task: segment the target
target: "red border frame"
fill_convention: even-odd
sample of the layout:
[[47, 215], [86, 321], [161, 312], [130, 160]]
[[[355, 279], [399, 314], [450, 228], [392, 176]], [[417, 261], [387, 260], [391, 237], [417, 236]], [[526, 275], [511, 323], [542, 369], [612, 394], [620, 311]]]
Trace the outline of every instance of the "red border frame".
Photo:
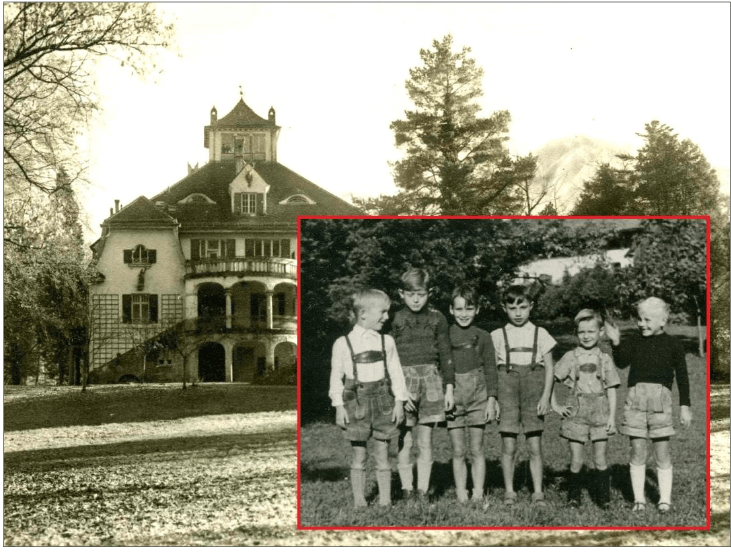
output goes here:
[[[483, 530], [500, 531], [505, 530], [536, 531], [559, 530], [601, 531], [624, 530], [640, 531], [663, 530], [688, 530], [707, 531], [711, 530], [710, 459], [710, 438], [711, 428], [710, 405], [710, 291], [711, 284], [710, 255], [711, 222], [709, 215], [697, 216], [596, 216], [589, 217], [579, 216], [398, 216], [367, 216], [297, 216], [297, 335], [298, 339], [297, 354], [297, 530], [315, 530], [371, 531], [378, 530], [398, 531], [411, 530], [445, 530], [460, 531]], [[425, 219], [465, 219], [478, 220], [501, 219], [538, 220], [602, 219], [638, 220], [659, 219], [706, 220], [706, 408], [706, 526], [604, 526], [580, 527], [570, 526], [548, 527], [518, 526], [451, 527], [433, 526], [420, 527], [400, 526], [369, 527], [353, 526], [302, 526], [300, 509], [301, 495], [301, 475], [300, 471], [301, 447], [301, 406], [300, 402], [301, 384], [301, 335], [299, 322], [301, 318], [301, 261], [301, 223], [302, 219]]]

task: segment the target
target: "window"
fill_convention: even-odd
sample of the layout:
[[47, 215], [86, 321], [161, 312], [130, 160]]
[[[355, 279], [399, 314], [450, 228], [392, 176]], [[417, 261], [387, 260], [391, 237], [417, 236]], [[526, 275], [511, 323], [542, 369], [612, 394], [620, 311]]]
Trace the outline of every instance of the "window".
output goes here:
[[143, 245], [138, 245], [133, 249], [123, 250], [123, 261], [127, 264], [152, 264], [156, 263], [156, 250], [152, 249], [148, 249]]
[[211, 240], [191, 239], [191, 260], [228, 258], [232, 258], [236, 257], [235, 239], [229, 239], [221, 240], [217, 239]]
[[123, 300], [123, 323], [147, 323], [152, 322], [156, 323], [158, 320], [158, 296], [154, 294], [126, 294], [122, 296]]
[[254, 256], [261, 257], [273, 257], [290, 258], [290, 239], [273, 240], [269, 239], [245, 239], [245, 256], [250, 257]]
[[294, 205], [299, 204], [312, 204], [316, 203], [308, 197], [302, 194], [298, 194], [291, 196], [280, 202], [280, 204]]
[[276, 293], [273, 298], [273, 310], [276, 315], [280, 316], [284, 316], [286, 313], [286, 293]]
[[172, 352], [168, 349], [163, 349], [159, 351], [157, 362], [157, 366], [172, 366]]
[[241, 157], [247, 161], [256, 160], [266, 160], [266, 134], [235, 134], [225, 133], [221, 135], [221, 150], [222, 158], [226, 158]]
[[248, 214], [252, 215], [257, 213], [257, 201], [262, 194], [250, 193], [234, 193], [234, 212], [238, 214]]

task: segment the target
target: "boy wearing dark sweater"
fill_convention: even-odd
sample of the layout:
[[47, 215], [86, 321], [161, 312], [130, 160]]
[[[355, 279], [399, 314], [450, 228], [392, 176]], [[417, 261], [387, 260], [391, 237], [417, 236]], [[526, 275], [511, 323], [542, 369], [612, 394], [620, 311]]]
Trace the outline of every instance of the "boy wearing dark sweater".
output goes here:
[[652, 441], [657, 467], [657, 478], [660, 495], [658, 509], [663, 514], [671, 509], [672, 473], [669, 439], [674, 434], [671, 390], [673, 381], [677, 380], [679, 394], [681, 426], [685, 429], [690, 425], [692, 418], [688, 376], [684, 350], [679, 340], [666, 334], [664, 330], [669, 312], [667, 304], [659, 298], [651, 297], [638, 304], [638, 325], [642, 337], [620, 342], [620, 333], [617, 327], [606, 323], [606, 332], [613, 344], [615, 365], [619, 368], [630, 366], [628, 385], [629, 390], [625, 404], [623, 420], [620, 431], [630, 438], [630, 472], [635, 504], [633, 510], [641, 513], [646, 507], [644, 489], [648, 439]]
[[413, 491], [413, 476], [411, 460], [411, 451], [413, 444], [413, 428], [418, 425], [417, 442], [419, 453], [417, 460], [417, 495], [426, 496], [428, 490], [432, 464], [432, 450], [433, 430], [437, 423], [445, 420], [445, 410], [452, 410], [453, 404], [454, 370], [448, 334], [448, 324], [445, 316], [428, 305], [429, 291], [429, 275], [424, 269], [411, 269], [402, 275], [399, 294], [406, 307], [395, 313], [391, 330], [401, 362], [408, 391], [413, 402], [406, 405], [406, 425], [402, 428], [399, 440], [398, 467], [404, 497], [409, 497]]

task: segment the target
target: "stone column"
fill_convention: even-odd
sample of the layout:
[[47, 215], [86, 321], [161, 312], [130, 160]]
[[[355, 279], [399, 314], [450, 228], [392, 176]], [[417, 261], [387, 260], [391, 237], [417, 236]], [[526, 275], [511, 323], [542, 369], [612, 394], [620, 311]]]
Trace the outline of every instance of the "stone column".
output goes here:
[[226, 315], [226, 329], [232, 329], [232, 290], [229, 288], [225, 289]]
[[273, 329], [273, 291], [266, 291], [266, 319], [267, 329]]
[[[229, 382], [233, 382], [233, 344], [227, 340], [222, 342], [225, 352], [225, 381]], [[226, 297], [229, 297], [228, 293]]]
[[267, 372], [272, 372], [275, 368], [275, 348], [277, 343], [270, 339], [265, 341], [266, 352], [266, 356]]

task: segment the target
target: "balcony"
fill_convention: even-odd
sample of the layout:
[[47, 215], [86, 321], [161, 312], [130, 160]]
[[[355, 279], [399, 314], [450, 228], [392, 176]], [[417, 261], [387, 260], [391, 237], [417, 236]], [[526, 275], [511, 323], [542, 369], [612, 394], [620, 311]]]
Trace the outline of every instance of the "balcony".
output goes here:
[[226, 259], [202, 259], [194, 261], [186, 260], [186, 279], [208, 276], [226, 275], [253, 276], [251, 275], [282, 277], [296, 281], [297, 275], [297, 264], [295, 260], [284, 258], [250, 257], [246, 258], [237, 257]]

